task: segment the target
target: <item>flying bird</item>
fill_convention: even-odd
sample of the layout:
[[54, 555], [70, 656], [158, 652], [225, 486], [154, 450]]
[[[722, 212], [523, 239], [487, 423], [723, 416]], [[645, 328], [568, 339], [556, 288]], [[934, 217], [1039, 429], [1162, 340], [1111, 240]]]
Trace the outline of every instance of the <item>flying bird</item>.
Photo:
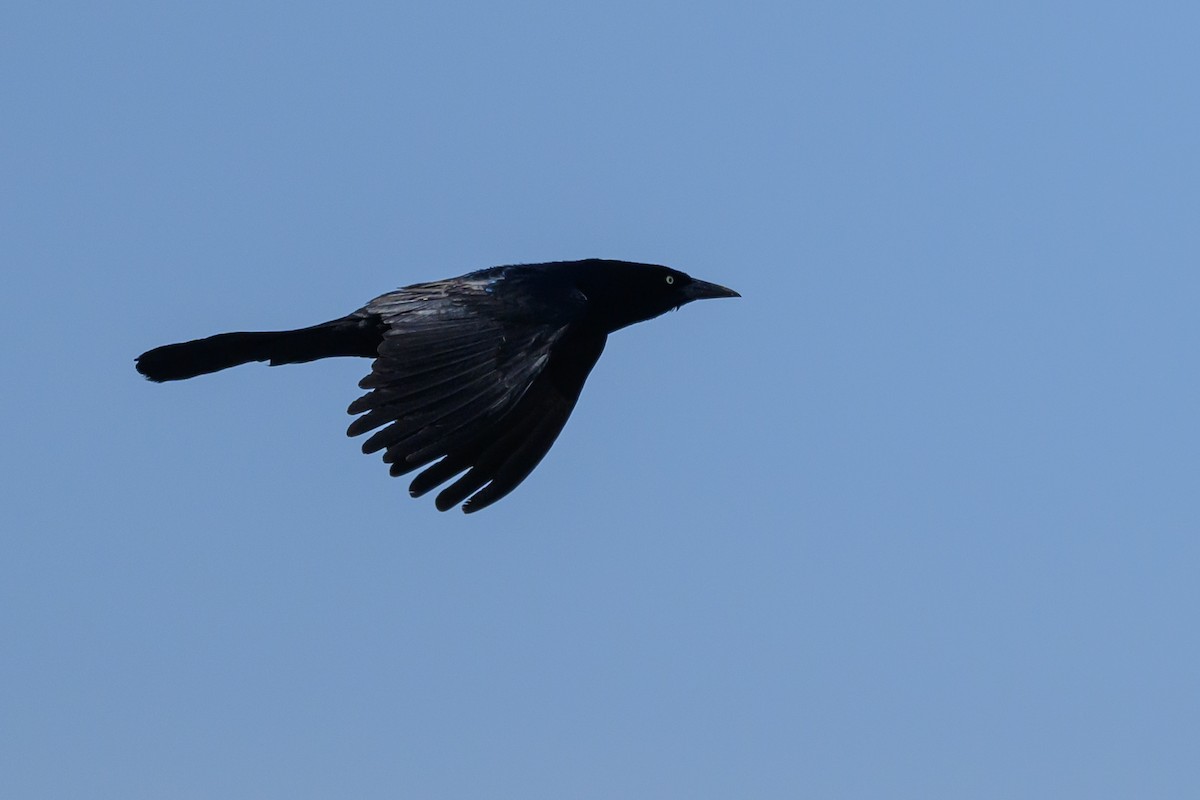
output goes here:
[[364, 453], [381, 452], [394, 477], [424, 468], [410, 483], [410, 494], [416, 498], [458, 476], [436, 496], [435, 506], [443, 512], [461, 503], [464, 512], [475, 512], [501, 499], [519, 485], [544, 457], [564, 426], [610, 333], [700, 299], [741, 296], [736, 292], [663, 266], [612, 260], [585, 260], [491, 267], [454, 278], [411, 285], [383, 295], [345, 317], [298, 330], [271, 332], [233, 332], [151, 349], [136, 358], [136, 369], [155, 382], [183, 380], [256, 360], [275, 366], [338, 356], [373, 357], [372, 371], [358, 385], [367, 392], [349, 405], [348, 412], [358, 416], [347, 429], [350, 437], [374, 431], [361, 446]]

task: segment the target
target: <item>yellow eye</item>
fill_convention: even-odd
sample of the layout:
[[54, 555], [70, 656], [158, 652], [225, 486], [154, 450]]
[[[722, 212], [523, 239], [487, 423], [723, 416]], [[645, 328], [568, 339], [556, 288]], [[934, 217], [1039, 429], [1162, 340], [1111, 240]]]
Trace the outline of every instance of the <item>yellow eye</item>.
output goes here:
[[674, 277], [669, 275], [665, 278], [667, 284], [669, 285], [674, 283]]

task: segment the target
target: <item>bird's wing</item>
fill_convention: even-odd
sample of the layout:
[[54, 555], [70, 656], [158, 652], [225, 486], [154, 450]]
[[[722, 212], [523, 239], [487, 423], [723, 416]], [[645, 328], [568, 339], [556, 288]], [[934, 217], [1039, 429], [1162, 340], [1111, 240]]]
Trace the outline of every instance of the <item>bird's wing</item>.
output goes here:
[[371, 372], [359, 385], [369, 391], [348, 407], [351, 414], [363, 414], [347, 429], [350, 436], [376, 430], [363, 444], [364, 453], [383, 451], [392, 475], [401, 475], [442, 459], [416, 476], [409, 489], [417, 497], [466, 470], [465, 474], [438, 495], [436, 505], [442, 511], [466, 500], [464, 511], [475, 511], [500, 499], [523, 481], [549, 449], [569, 416], [584, 382], [605, 341], [574, 333], [570, 323], [585, 300], [579, 295], [536, 296], [501, 281], [457, 279], [409, 287], [376, 299], [363, 310], [382, 318], [387, 327]]

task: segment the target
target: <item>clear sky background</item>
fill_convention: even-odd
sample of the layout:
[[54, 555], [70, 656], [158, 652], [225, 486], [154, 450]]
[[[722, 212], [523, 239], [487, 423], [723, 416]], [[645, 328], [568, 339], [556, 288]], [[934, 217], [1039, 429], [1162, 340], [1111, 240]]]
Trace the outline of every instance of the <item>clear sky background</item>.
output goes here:
[[[1200, 13], [1193, 2], [608, 3], [8, 3], [0, 14], [3, 501], [0, 505], [0, 794], [7, 798], [1179, 798], [1200, 796], [1200, 320]], [[700, 303], [613, 336], [557, 446], [517, 493], [477, 516], [437, 512], [343, 434], [366, 361], [342, 360], [271, 370], [257, 364], [181, 384], [151, 385], [133, 371], [133, 356], [159, 344], [230, 330], [298, 327], [339, 316], [393, 287], [497, 264], [596, 256], [662, 262], [741, 291], [743, 300]]]

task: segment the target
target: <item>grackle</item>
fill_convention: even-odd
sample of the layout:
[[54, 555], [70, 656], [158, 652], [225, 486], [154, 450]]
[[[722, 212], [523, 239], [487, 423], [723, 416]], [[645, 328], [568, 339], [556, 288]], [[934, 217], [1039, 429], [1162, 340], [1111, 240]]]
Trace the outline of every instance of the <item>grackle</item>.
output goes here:
[[424, 467], [409, 486], [415, 498], [459, 475], [436, 496], [436, 507], [442, 512], [460, 503], [468, 514], [498, 501], [522, 482], [543, 458], [563, 428], [610, 333], [702, 298], [739, 297], [738, 293], [663, 266], [611, 260], [588, 260], [494, 267], [449, 279], [417, 284], [382, 295], [346, 317], [293, 331], [228, 333], [152, 349], [135, 359], [137, 371], [154, 382], [181, 380], [253, 361], [286, 364], [337, 356], [374, 357], [371, 373], [358, 384], [368, 392], [351, 404], [347, 412], [360, 415], [347, 429], [350, 436], [375, 431], [361, 446], [365, 454], [381, 451], [393, 477]]

